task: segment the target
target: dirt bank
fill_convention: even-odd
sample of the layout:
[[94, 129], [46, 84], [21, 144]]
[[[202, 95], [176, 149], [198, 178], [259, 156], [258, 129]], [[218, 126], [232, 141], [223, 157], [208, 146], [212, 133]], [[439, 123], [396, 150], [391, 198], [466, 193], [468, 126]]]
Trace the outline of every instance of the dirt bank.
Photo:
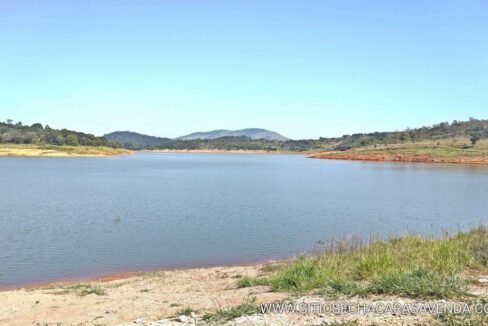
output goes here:
[[308, 157], [312, 158], [323, 159], [348, 160], [375, 161], [411, 162], [430, 163], [443, 163], [466, 164], [488, 164], [488, 156], [462, 156], [444, 157], [426, 154], [404, 153], [365, 153], [357, 151], [359, 152], [326, 152], [313, 154]]

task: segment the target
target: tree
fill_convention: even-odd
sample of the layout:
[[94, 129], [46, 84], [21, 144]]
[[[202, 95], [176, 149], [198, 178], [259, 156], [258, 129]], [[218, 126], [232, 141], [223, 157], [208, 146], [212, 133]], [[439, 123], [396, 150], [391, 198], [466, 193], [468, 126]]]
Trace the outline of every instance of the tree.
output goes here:
[[12, 125], [13, 124], [13, 120], [11, 119], [7, 119], [6, 122], [8, 125]]
[[65, 139], [65, 144], [71, 146], [77, 146], [79, 145], [79, 141], [77, 135], [75, 134], [69, 134]]
[[471, 136], [470, 140], [473, 146], [474, 147], [477, 142], [481, 139], [480, 135], [476, 133], [472, 133], [474, 134], [471, 134]]
[[43, 129], [43, 125], [40, 123], [34, 123], [31, 127], [31, 128], [42, 129]]

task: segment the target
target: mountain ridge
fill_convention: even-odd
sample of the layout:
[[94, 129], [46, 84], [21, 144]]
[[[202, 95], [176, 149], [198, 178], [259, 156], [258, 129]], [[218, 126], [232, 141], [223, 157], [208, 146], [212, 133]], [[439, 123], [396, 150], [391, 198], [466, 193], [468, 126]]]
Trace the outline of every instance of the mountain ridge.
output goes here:
[[181, 140], [211, 139], [214, 139], [224, 137], [248, 137], [252, 139], [261, 139], [273, 141], [286, 141], [290, 139], [276, 132], [261, 128], [246, 128], [244, 129], [236, 130], [220, 129], [204, 132], [196, 132], [176, 138], [176, 139]]
[[147, 135], [135, 132], [127, 131], [116, 131], [104, 135], [103, 137], [109, 141], [109, 142], [122, 144], [123, 145], [149, 146], [153, 146], [164, 145], [172, 142], [173, 139], [161, 137]]

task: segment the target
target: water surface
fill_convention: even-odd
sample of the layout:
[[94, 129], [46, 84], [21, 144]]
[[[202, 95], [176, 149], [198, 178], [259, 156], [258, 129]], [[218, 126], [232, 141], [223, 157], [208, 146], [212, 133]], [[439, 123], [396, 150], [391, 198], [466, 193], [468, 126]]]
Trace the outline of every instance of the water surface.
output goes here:
[[297, 155], [209, 154], [170, 154], [146, 153], [123, 157], [91, 158], [0, 158], [0, 288], [73, 277], [81, 277], [121, 271], [242, 263], [284, 257], [314, 249], [317, 240], [353, 234], [396, 234], [406, 231], [435, 235], [443, 229], [457, 230], [488, 221], [488, 168], [478, 166], [316, 160]]

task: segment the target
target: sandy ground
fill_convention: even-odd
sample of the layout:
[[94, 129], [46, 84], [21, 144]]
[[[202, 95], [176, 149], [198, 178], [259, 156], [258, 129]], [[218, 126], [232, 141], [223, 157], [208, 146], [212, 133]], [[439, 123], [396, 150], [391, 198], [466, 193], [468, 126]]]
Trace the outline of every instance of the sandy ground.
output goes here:
[[34, 146], [26, 146], [18, 145], [16, 146], [4, 146], [0, 147], [0, 157], [4, 156], [23, 157], [99, 157], [119, 155], [127, 155], [132, 153], [132, 151], [121, 149], [117, 149], [98, 147], [92, 147], [92, 148], [84, 146], [80, 147], [69, 147], [68, 150], [64, 147], [59, 147], [59, 149], [54, 148], [37, 148]]
[[[104, 295], [92, 294], [81, 296], [74, 291], [68, 290], [69, 284], [54, 284], [44, 287], [0, 292], [0, 325], [32, 325], [37, 323], [41, 325], [61, 323], [65, 325], [79, 324], [86, 325], [96, 324], [111, 325], [139, 319], [148, 320], [158, 320], [175, 316], [179, 310], [188, 307], [198, 311], [211, 311], [219, 308], [241, 304], [249, 294], [249, 289], [237, 289], [237, 278], [241, 276], [254, 276], [260, 273], [260, 265], [253, 266], [223, 267], [153, 272], [142, 273], [128, 278], [103, 282], [89, 282], [94, 286], [104, 290]], [[270, 292], [266, 287], [253, 288], [259, 303], [272, 301], [285, 298], [287, 294]]]
[[[237, 283], [241, 276], [256, 276], [262, 273], [262, 265], [248, 266], [218, 267], [141, 273], [120, 279], [87, 282], [92, 288], [96, 288], [101, 292], [82, 295], [71, 287], [76, 283], [54, 284], [27, 289], [19, 289], [0, 292], [0, 325], [182, 325], [205, 324], [202, 318], [204, 313], [217, 311], [217, 309], [240, 305], [251, 296], [255, 296], [258, 304], [289, 300], [296, 303], [346, 304], [395, 303], [411, 304], [420, 302], [415, 300], [390, 297], [372, 297], [327, 301], [318, 296], [310, 296], [296, 297], [291, 294], [271, 292], [268, 287], [238, 288]], [[226, 323], [230, 325], [324, 325], [336, 322], [355, 321], [360, 325], [428, 325], [433, 322], [432, 315], [424, 314], [377, 314], [373, 313], [357, 314], [323, 312], [318, 311], [312, 314], [259, 314], [238, 317]], [[481, 285], [471, 289], [476, 294], [486, 297], [488, 286]], [[188, 306], [197, 312], [191, 317], [178, 316], [180, 311]], [[488, 285], [488, 278], [484, 277], [483, 282]]]

